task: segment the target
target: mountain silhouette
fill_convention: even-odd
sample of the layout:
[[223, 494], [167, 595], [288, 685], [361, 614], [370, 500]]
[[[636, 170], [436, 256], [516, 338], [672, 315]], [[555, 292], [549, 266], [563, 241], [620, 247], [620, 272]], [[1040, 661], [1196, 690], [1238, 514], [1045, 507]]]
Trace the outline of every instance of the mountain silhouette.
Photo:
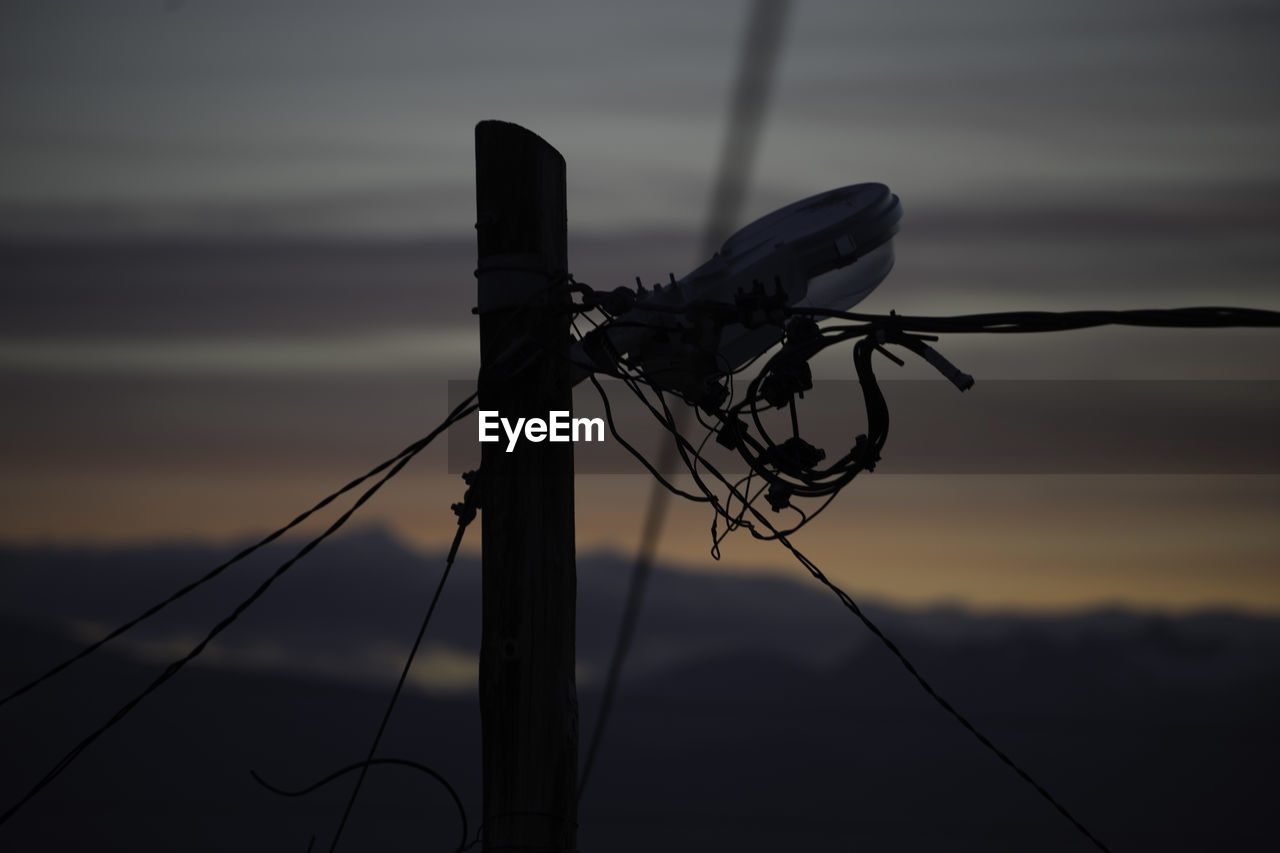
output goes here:
[[[1038, 796], [942, 712], [830, 596], [800, 581], [658, 568], [628, 671], [580, 816], [582, 849], [653, 850], [891, 849], [1081, 850], [1088, 844]], [[347, 777], [302, 798], [281, 799], [254, 783], [250, 769], [282, 788], [302, 788], [363, 755], [442, 564], [438, 557], [416, 554], [378, 530], [338, 539], [303, 562], [190, 668], [140, 706], [0, 831], [5, 850], [280, 850], [327, 844], [354, 779]], [[1111, 609], [1056, 616], [972, 614], [954, 607], [911, 612], [873, 606], [873, 614], [943, 693], [1116, 850], [1260, 849], [1266, 846], [1280, 696], [1280, 621], [1224, 611], [1176, 616]], [[224, 557], [227, 550], [195, 545], [127, 549], [8, 549], [1, 552], [0, 687], [7, 692], [72, 652], [96, 630], [122, 620]], [[36, 691], [0, 709], [4, 762], [0, 791], [6, 808], [77, 741], [141, 688], [261, 579], [287, 547], [246, 565]], [[479, 571], [475, 561], [461, 560], [430, 631], [420, 671], [398, 706], [380, 754], [426, 763], [449, 779], [467, 806], [473, 834], [480, 815], [479, 720], [472, 671], [479, 626]], [[428, 776], [402, 767], [373, 768], [343, 839], [354, 850], [454, 849], [462, 827], [448, 793]], [[619, 555], [591, 554], [579, 558], [580, 703], [584, 725], [596, 719], [600, 682], [625, 592], [627, 560]]]

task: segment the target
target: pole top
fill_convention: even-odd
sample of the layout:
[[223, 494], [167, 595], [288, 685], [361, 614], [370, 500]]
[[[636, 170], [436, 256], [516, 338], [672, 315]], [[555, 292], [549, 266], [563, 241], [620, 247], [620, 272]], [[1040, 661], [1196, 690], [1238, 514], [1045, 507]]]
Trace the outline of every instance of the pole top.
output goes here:
[[479, 266], [483, 267], [485, 259], [497, 255], [541, 255], [547, 268], [563, 272], [567, 264], [566, 165], [563, 155], [540, 136], [517, 124], [486, 119], [475, 126], [476, 186], [476, 223]]

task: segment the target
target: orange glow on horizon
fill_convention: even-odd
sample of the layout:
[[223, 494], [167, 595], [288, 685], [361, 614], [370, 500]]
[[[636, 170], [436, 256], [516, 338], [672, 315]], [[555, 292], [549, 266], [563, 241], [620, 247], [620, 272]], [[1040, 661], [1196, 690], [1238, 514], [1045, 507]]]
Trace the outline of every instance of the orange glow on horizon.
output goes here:
[[[860, 478], [793, 541], [835, 581], [862, 598], [911, 607], [956, 605], [974, 609], [1056, 611], [1113, 605], [1172, 611], [1218, 608], [1280, 614], [1280, 530], [1274, 522], [1280, 505], [1280, 477], [1103, 476], [872, 476]], [[45, 477], [7, 482], [1, 539], [8, 543], [118, 546], [193, 540], [231, 546], [287, 521], [335, 487], [317, 475], [272, 478], [238, 471], [187, 478], [161, 472], [118, 478]], [[382, 525], [414, 549], [437, 552], [447, 546], [456, 526], [448, 505], [460, 498], [463, 484], [436, 464], [394, 480], [351, 521], [350, 529]], [[720, 563], [710, 558], [710, 509], [674, 505], [658, 554], [660, 564], [696, 571], [770, 573], [807, 581], [808, 574], [776, 543], [757, 542], [740, 530], [723, 543]], [[635, 549], [649, 479], [638, 475], [584, 475], [576, 481], [578, 554], [607, 551], [626, 557]], [[303, 528], [313, 536], [341, 512], [331, 508]], [[463, 551], [478, 554], [479, 537], [472, 532]]]

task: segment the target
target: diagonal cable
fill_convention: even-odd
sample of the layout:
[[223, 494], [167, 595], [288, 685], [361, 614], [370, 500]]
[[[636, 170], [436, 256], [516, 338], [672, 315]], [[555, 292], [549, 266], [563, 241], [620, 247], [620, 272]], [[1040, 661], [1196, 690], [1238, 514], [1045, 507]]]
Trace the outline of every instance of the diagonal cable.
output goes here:
[[[714, 188], [702, 236], [700, 260], [710, 256], [729, 235], [740, 218], [781, 46], [790, 4], [787, 0], [754, 0], [742, 49]], [[669, 508], [670, 495], [663, 483], [653, 482], [641, 531], [641, 537], [631, 574], [626, 602], [602, 697], [600, 711], [588, 745], [579, 784], [579, 800], [584, 794], [612, 708], [643, 603], [643, 596]], [[656, 469], [665, 473], [673, 470], [678, 453], [674, 443], [662, 442]], [[677, 432], [687, 428], [689, 417], [687, 408], [677, 412]]]
[[[853, 598], [823, 573], [817, 565], [790, 542], [786, 531], [781, 530], [744, 495], [739, 495], [746, 510], [773, 535], [767, 537], [750, 526], [750, 532], [757, 538], [778, 540], [816, 580], [828, 588], [847, 609], [873, 634], [900, 663], [929, 697], [971, 734], [976, 740], [1029, 785], [1081, 834], [1099, 850], [1109, 853], [1109, 848], [1101, 841], [1042, 784], [998, 746], [961, 712], [936, 690], [906, 655], [861, 608]], [[669, 410], [665, 410], [666, 419], [650, 406], [662, 427], [670, 433], [691, 473], [702, 485], [686, 454], [691, 454], [700, 461], [707, 472], [733, 492], [738, 490], [709, 462], [700, 456], [698, 448], [679, 432]], [[638, 387], [628, 383], [627, 387], [634, 393], [641, 394]], [[712, 500], [719, 513], [723, 511], [718, 502]]]
[[[447, 556], [445, 566], [430, 603], [405, 662], [401, 673], [364, 761], [360, 764], [360, 773], [346, 805], [343, 815], [330, 847], [330, 853], [336, 851], [341, 837], [358, 797], [369, 768], [375, 761], [375, 755], [406, 681], [451, 571], [466, 529], [475, 516], [480, 499], [476, 485], [470, 485], [463, 503], [453, 506], [459, 517], [458, 527]], [[458, 849], [465, 845], [467, 832], [465, 814], [463, 818], [462, 841]], [[476, 474], [465, 475], [469, 482], [473, 482]], [[432, 771], [428, 770], [447, 785], [444, 780]]]
[[229, 614], [216, 624], [204, 638], [185, 655], [169, 664], [163, 672], [138, 694], [119, 708], [108, 721], [86, 736], [54, 765], [27, 793], [0, 816], [0, 826], [5, 823], [63, 772], [100, 737], [120, 722], [135, 708], [151, 694], [163, 686], [191, 661], [201, 654], [214, 639], [234, 622], [295, 564], [336, 531], [388, 481], [397, 474], [428, 444], [457, 421], [475, 409], [464, 402], [425, 438], [411, 446], [410, 451], [401, 456], [388, 471], [358, 497], [354, 504], [319, 535], [311, 540], [280, 566]]
[[[204, 575], [182, 587], [163, 600], [155, 604], [73, 655], [57, 664], [38, 677], [0, 698], [0, 707], [39, 686], [93, 653], [103, 646], [215, 578], [233, 565], [243, 560], [307, 520], [310, 516], [326, 507], [335, 500], [388, 468], [406, 455], [416, 453], [429, 438], [412, 443], [398, 453], [324, 498], [286, 524], [212, 569]], [[466, 415], [462, 410], [475, 398], [474, 394], [459, 405], [445, 420], [448, 425]]]

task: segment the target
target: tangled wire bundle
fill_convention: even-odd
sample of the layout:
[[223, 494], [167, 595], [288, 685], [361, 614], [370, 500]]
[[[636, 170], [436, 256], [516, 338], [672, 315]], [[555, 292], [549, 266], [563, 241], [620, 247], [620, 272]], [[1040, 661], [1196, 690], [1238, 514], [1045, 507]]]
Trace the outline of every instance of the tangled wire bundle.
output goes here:
[[[685, 493], [663, 479], [672, 492], [709, 503], [717, 514], [712, 526], [713, 556], [725, 535], [741, 526], [761, 540], [792, 534], [822, 511], [859, 473], [874, 471], [889, 433], [889, 411], [874, 370], [873, 357], [877, 352], [901, 367], [905, 362], [887, 348], [897, 346], [925, 360], [962, 392], [975, 382], [930, 345], [945, 333], [1026, 333], [1074, 330], [1108, 325], [1197, 328], [1249, 326], [1280, 327], [1280, 313], [1261, 310], [1217, 307], [1126, 311], [1012, 312], [942, 317], [861, 314], [820, 308], [787, 306], [780, 282], [771, 290], [758, 281], [750, 291], [739, 291], [734, 302], [658, 302], [644, 288], [597, 291], [570, 278], [570, 288], [579, 298], [572, 309], [594, 327], [580, 338], [586, 361], [577, 367], [622, 380], [675, 439], [681, 460], [701, 495]], [[838, 458], [828, 461], [826, 452], [801, 437], [795, 401], [813, 387], [810, 360], [827, 348], [851, 342], [854, 366], [863, 397], [867, 426]], [[765, 360], [739, 400], [733, 401], [733, 380], [765, 355], [734, 367], [717, 349], [725, 329], [736, 326], [749, 331], [773, 330], [761, 339], [781, 343]], [[730, 482], [704, 456], [703, 449], [712, 435], [718, 444], [738, 454], [747, 465], [747, 475]], [[682, 435], [665, 395], [673, 394], [691, 406], [708, 433], [696, 445]], [[773, 511], [793, 510], [800, 519], [790, 527], [761, 529], [753, 504], [763, 497]], [[767, 429], [763, 413], [786, 408], [791, 412], [791, 436], [778, 440]], [[619, 436], [606, 400], [606, 414], [612, 434], [653, 473], [661, 474]], [[615, 343], [615, 336], [626, 329], [631, 346], [624, 352]], [[814, 500], [822, 501], [815, 510], [802, 508]], [[723, 498], [707, 480], [718, 481]], [[818, 320], [836, 321], [819, 327]]]

